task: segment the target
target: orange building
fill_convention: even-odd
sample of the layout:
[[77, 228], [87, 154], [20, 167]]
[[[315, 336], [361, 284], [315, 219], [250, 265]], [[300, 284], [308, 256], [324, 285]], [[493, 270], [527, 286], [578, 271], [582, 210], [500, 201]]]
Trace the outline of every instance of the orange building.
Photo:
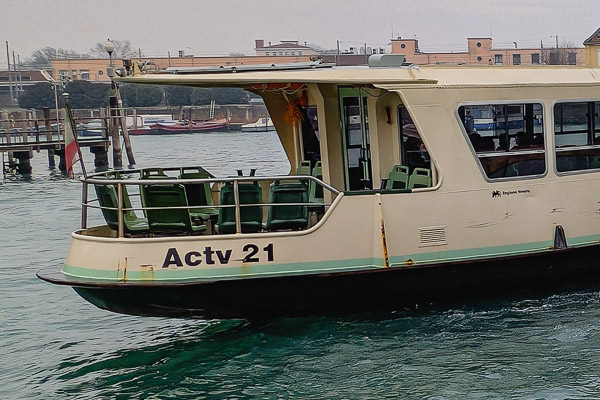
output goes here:
[[[189, 56], [165, 58], [142, 58], [142, 61], [150, 61], [155, 63], [158, 69], [162, 70], [168, 67], [212, 67], [236, 65], [254, 65], [259, 64], [309, 62], [311, 57], [308, 55], [304, 56], [277, 56], [276, 58], [264, 56], [244, 56], [236, 57], [232, 56], [222, 57], [195, 57]], [[106, 74], [106, 69], [109, 64], [109, 59], [60, 59], [62, 60], [51, 60], [53, 78], [59, 80], [61, 76], [67, 76], [72, 80], [84, 80], [102, 82], [110, 82]], [[113, 59], [114, 68], [120, 68], [122, 65], [122, 59]]]
[[444, 64], [448, 63], [455, 64], [496, 65], [537, 65], [541, 64], [556, 65], [562, 64], [575, 65], [586, 65], [586, 53], [584, 48], [527, 48], [518, 48], [516, 41], [514, 48], [493, 48], [492, 38], [467, 38], [468, 48], [467, 52], [447, 52], [429, 53], [419, 51], [418, 39], [403, 39], [399, 37], [392, 40], [392, 54], [405, 54], [407, 62], [418, 64]]

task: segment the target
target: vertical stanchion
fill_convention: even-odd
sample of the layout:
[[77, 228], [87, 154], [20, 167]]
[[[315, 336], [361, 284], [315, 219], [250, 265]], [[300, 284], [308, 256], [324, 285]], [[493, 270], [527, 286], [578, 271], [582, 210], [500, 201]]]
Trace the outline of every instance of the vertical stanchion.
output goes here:
[[123, 223], [123, 190], [122, 183], [117, 183], [117, 187], [118, 207], [118, 238], [122, 238], [124, 234]]
[[234, 183], [234, 201], [235, 207], [236, 229], [236, 233], [241, 233], [241, 213], [240, 206], [239, 189], [239, 185], [238, 180], [234, 180], [233, 185]]
[[86, 230], [87, 226], [87, 215], [88, 193], [88, 186], [87, 182], [83, 182], [82, 195], [82, 207], [81, 224], [81, 228]]

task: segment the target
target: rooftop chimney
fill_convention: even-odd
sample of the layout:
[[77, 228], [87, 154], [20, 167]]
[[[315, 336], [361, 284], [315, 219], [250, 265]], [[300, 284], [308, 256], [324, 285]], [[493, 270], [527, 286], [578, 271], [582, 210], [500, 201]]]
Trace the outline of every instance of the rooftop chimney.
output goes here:
[[256, 40], [255, 41], [255, 47], [256, 49], [261, 48], [265, 47], [264, 46], [264, 40], [260, 39], [260, 40], [258, 39]]

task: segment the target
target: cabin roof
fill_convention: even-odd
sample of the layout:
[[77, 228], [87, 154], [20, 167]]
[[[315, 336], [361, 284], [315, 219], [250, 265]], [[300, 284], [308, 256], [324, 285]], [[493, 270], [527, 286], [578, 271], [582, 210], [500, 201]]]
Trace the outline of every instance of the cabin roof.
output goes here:
[[600, 45], [600, 28], [595, 32], [588, 38], [582, 43], [585, 45]]
[[214, 73], [158, 74], [144, 74], [120, 78], [116, 80], [126, 83], [166, 84], [205, 87], [223, 86], [228, 87], [245, 87], [256, 84], [281, 83], [330, 84], [353, 85], [371, 85], [387, 89], [418, 85], [434, 85], [439, 87], [450, 86], [503, 86], [526, 85], [538, 86], [557, 85], [600, 85], [600, 68], [594, 68], [555, 66], [508, 67], [487, 66], [483, 67], [462, 66], [454, 67], [433, 66], [413, 67], [379, 68], [357, 67], [312, 68], [308, 69]]

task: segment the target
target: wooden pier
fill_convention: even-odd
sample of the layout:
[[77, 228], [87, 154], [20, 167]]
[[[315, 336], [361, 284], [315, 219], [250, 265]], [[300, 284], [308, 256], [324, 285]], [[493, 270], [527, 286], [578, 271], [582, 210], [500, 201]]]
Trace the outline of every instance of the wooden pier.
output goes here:
[[[35, 152], [47, 151], [49, 168], [56, 168], [55, 156], [59, 157], [58, 168], [62, 171], [66, 171], [64, 135], [57, 128], [57, 119], [50, 120], [50, 112], [45, 110], [44, 119], [40, 120], [33, 118], [0, 120], [0, 126], [7, 126], [11, 128], [0, 131], [0, 153], [2, 153], [2, 162], [0, 176], [7, 172], [15, 172], [23, 175], [31, 174], [32, 170], [30, 161], [33, 157]], [[95, 157], [95, 163], [96, 170], [108, 169], [108, 150], [111, 144], [106, 128], [100, 136], [77, 138], [80, 148], [88, 147]], [[62, 124], [60, 117], [58, 122]], [[50, 123], [54, 121], [54, 127]]]

